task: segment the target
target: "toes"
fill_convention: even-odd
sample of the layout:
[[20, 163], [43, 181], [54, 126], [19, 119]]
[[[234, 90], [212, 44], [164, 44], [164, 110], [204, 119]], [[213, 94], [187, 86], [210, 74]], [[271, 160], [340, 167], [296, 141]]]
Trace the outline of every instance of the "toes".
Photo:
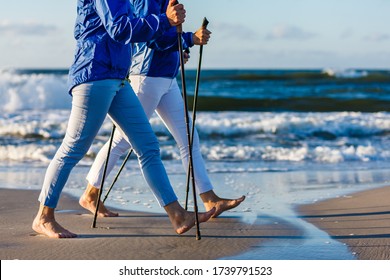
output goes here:
[[244, 194], [243, 196], [237, 199], [232, 200], [231, 199], [229, 204], [234, 207], [237, 206], [244, 201], [246, 197], [245, 196]]
[[176, 230], [176, 233], [180, 235], [186, 232], [192, 228], [192, 226], [184, 226]]
[[101, 217], [117, 217], [120, 215], [117, 213], [112, 212], [108, 210], [99, 214], [103, 216]]
[[212, 218], [216, 218], [217, 217], [222, 213], [226, 211], [234, 208], [241, 204], [245, 199], [247, 197], [243, 196], [237, 199], [223, 199], [215, 204], [217, 209], [213, 215]]
[[58, 233], [58, 237], [59, 236], [58, 238], [74, 238], [77, 237], [77, 234], [74, 233], [69, 231], [69, 230], [64, 229], [62, 232]]
[[76, 238], [77, 236], [76, 234], [69, 232], [65, 232], [67, 233], [62, 233], [56, 234], [59, 236], [56, 238]]

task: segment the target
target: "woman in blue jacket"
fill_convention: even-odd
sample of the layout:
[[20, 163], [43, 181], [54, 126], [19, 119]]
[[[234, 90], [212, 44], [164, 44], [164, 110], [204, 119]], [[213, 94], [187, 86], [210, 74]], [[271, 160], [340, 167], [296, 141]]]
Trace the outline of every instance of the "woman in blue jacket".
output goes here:
[[[159, 36], [171, 27], [184, 22], [185, 12], [183, 5], [174, 5], [175, 0], [170, 1], [166, 11], [140, 18], [133, 18], [133, 8], [128, 0], [77, 0], [77, 17], [75, 27], [75, 36], [77, 43], [74, 62], [69, 71], [69, 91], [72, 96], [72, 107], [66, 134], [61, 145], [57, 151], [46, 172], [41, 193], [39, 197], [40, 207], [31, 227], [37, 232], [53, 238], [74, 238], [76, 234], [64, 228], [55, 220], [54, 212], [63, 188], [73, 167], [78, 163], [87, 152], [93, 141], [107, 114], [122, 132], [123, 136], [131, 143], [137, 156], [145, 179], [151, 188], [159, 203], [166, 211], [176, 232], [182, 234], [194, 226], [195, 220], [194, 214], [185, 211], [178, 202], [161, 161], [158, 142], [139, 101], [129, 84], [125, 81], [130, 66], [132, 51], [130, 42], [149, 41]], [[205, 213], [199, 214], [199, 222], [207, 221], [214, 213], [215, 208]]]
[[[176, 28], [172, 27], [161, 36], [148, 42], [134, 43], [132, 60], [129, 77], [132, 87], [136, 93], [149, 119], [155, 110], [173, 136], [179, 148], [183, 165], [186, 171], [188, 164], [188, 142], [184, 112], [184, 105], [180, 90], [176, 80], [180, 64]], [[210, 180], [200, 151], [198, 134], [195, 130], [193, 145], [193, 162], [197, 192], [200, 196], [206, 209], [216, 208], [215, 217], [227, 210], [237, 206], [244, 200], [246, 196], [236, 199], [224, 199], [217, 196], [213, 190], [213, 186]], [[108, 141], [98, 154], [87, 177], [88, 184], [87, 188], [79, 202], [85, 208], [94, 213], [96, 208], [96, 202], [102, 178], [109, 145]], [[143, 17], [153, 14], [157, 14], [166, 9], [169, 0], [130, 0], [134, 7], [135, 16]], [[131, 146], [124, 136], [120, 132], [116, 132], [114, 138], [107, 168], [107, 175], [112, 170], [116, 162]], [[194, 45], [203, 45], [208, 43], [211, 32], [204, 28], [200, 28], [196, 33], [186, 32], [182, 36], [184, 48], [188, 48]], [[101, 203], [99, 203], [99, 216], [117, 216], [117, 214], [110, 211]]]

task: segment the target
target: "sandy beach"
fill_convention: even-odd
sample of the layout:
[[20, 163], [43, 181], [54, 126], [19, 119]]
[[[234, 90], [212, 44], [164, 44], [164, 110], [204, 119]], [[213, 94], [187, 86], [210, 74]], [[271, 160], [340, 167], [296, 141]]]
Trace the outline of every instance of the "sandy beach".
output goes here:
[[333, 238], [339, 241], [347, 244], [351, 252], [355, 255], [357, 259], [366, 260], [390, 260], [390, 187], [386, 187], [377, 189], [365, 191], [333, 199], [322, 201], [314, 204], [304, 205], [298, 208], [302, 218], [328, 233]]
[[[303, 235], [299, 227], [285, 221], [270, 217], [264, 218], [261, 224], [257, 223], [252, 224], [244, 223], [237, 217], [219, 217], [201, 225], [202, 239], [197, 242], [194, 229], [182, 236], [175, 234], [166, 215], [124, 211], [119, 211], [120, 218], [98, 218], [97, 228], [91, 228], [93, 217], [80, 207], [75, 199], [65, 194], [61, 198], [56, 217], [61, 224], [79, 235], [77, 239], [51, 239], [35, 234], [30, 227], [38, 206], [37, 197], [39, 191], [0, 189], [0, 198], [2, 202], [0, 209], [1, 220], [0, 225], [0, 259], [5, 260], [19, 259], [26, 260], [42, 260], [46, 259], [59, 260], [117, 260], [131, 259], [144, 260], [163, 259], [172, 260], [176, 259], [187, 260], [211, 260], [234, 256], [259, 247], [265, 242], [283, 240], [283, 242], [292, 242]], [[390, 187], [386, 187], [362, 192], [351, 195], [298, 207], [302, 218], [327, 232], [333, 238], [341, 242], [346, 243], [357, 259], [368, 260], [390, 260]]]
[[77, 239], [51, 239], [35, 234], [30, 227], [38, 206], [37, 197], [38, 191], [14, 190], [0, 189], [0, 198], [2, 202], [0, 212], [1, 217], [0, 242], [1, 246], [0, 255], [1, 260], [18, 259], [29, 260], [42, 259], [79, 260], [83, 259], [96, 260], [106, 260], [135, 259], [139, 260], [166, 259], [172, 260], [177, 259], [185, 260], [196, 259], [217, 259], [238, 254], [274, 237], [279, 238], [283, 236], [287, 238], [301, 235], [299, 230], [282, 221], [270, 220], [268, 225], [251, 225], [239, 222], [237, 218], [218, 218], [201, 225], [202, 240], [196, 241], [194, 229], [184, 235], [180, 236], [175, 234], [166, 215], [119, 211], [121, 217], [115, 218], [100, 218], [97, 222], [97, 228], [91, 228], [93, 216], [80, 207], [76, 200], [64, 194], [61, 199], [56, 217], [61, 224], [79, 235]]

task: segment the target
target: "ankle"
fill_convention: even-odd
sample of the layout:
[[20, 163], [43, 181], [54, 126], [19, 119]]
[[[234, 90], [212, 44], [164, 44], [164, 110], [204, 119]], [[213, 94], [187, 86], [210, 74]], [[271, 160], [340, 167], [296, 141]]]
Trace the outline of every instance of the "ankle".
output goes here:
[[202, 200], [202, 202], [206, 204], [207, 203], [215, 203], [221, 199], [215, 194], [213, 190], [210, 190], [210, 191], [200, 194], [200, 196]]
[[85, 191], [81, 197], [82, 199], [87, 201], [90, 202], [95, 201], [99, 194], [99, 188], [97, 188], [90, 184], [89, 183]]
[[36, 218], [37, 221], [44, 222], [48, 221], [55, 220], [54, 214], [54, 210], [56, 209], [48, 207], [41, 204], [38, 212]]
[[186, 210], [177, 202], [179, 201], [176, 201], [164, 206], [164, 208], [169, 217], [171, 221], [177, 221], [182, 220], [186, 213]]

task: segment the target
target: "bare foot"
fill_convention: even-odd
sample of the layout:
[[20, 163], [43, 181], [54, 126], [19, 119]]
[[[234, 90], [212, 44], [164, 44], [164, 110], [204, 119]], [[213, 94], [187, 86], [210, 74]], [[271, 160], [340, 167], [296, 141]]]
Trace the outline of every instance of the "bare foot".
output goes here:
[[51, 238], [74, 238], [78, 236], [64, 228], [55, 220], [54, 215], [54, 209], [43, 206], [41, 206], [39, 212], [34, 220], [32, 225], [32, 229], [36, 232], [47, 236]]
[[[192, 228], [195, 224], [195, 213], [193, 212], [186, 212], [182, 217], [181, 215], [181, 219], [177, 220], [175, 224], [174, 223], [174, 228], [177, 234], [182, 234], [186, 232]], [[198, 213], [198, 219], [199, 223], [202, 223], [207, 221], [212, 217], [215, 212], [216, 208], [213, 208], [207, 212], [203, 213]]]
[[[182, 234], [188, 231], [195, 226], [195, 213], [186, 211], [182, 208], [178, 202], [175, 202], [164, 207], [167, 212], [174, 229], [177, 234]], [[215, 208], [213, 208], [207, 212], [203, 213], [198, 213], [198, 220], [200, 224], [207, 221], [212, 217], [215, 212]]]
[[[89, 184], [88, 185], [88, 186], [84, 193], [80, 198], [79, 200], [79, 204], [84, 208], [94, 214], [96, 209], [97, 201], [96, 201], [98, 197], [99, 189], [96, 188]], [[111, 211], [106, 208], [101, 200], [100, 199], [99, 205], [98, 214], [97, 212], [98, 217], [115, 217], [119, 216], [119, 214]]]
[[245, 199], [245, 195], [237, 199], [227, 199], [218, 197], [216, 194], [211, 191], [200, 195], [204, 203], [205, 209], [208, 210], [212, 209], [214, 207], [216, 210], [212, 218], [215, 218], [225, 211], [232, 209], [236, 207], [242, 203]]
[[[94, 214], [96, 209], [96, 204], [97, 204], [95, 200], [90, 200], [83, 195], [80, 199], [79, 202], [80, 205], [87, 210]], [[104, 205], [102, 201], [99, 202], [99, 207], [97, 215], [99, 216], [97, 217], [117, 217], [120, 215], [117, 213], [115, 213], [107, 209]]]

